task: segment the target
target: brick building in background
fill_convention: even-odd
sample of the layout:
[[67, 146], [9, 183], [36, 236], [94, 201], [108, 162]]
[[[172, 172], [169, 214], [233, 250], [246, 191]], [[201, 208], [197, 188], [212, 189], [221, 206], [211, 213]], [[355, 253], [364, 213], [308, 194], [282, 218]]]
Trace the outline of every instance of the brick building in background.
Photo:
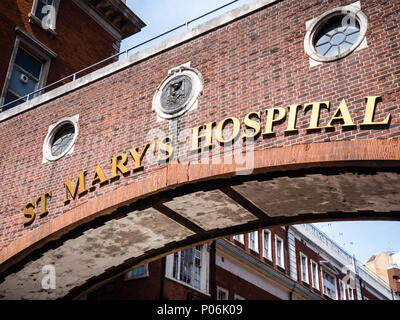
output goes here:
[[167, 256], [167, 257], [134, 269], [88, 294], [82, 299], [153, 300], [163, 299], [168, 300], [278, 300], [399, 300], [389, 286], [370, 270], [363, 266], [344, 250], [311, 224], [284, 227], [273, 227], [218, 240], [201, 246], [196, 246]]
[[[14, 106], [5, 106], [0, 114], [0, 299], [105, 298], [110, 292], [115, 298], [167, 299], [398, 299], [386, 285], [373, 277], [349, 255], [307, 222], [353, 219], [377, 219], [400, 220], [400, 11], [399, 0], [301, 0], [256, 0], [198, 26]], [[8, 52], [1, 57], [2, 99], [19, 89], [21, 95], [38, 86], [54, 81], [109, 56], [118, 50], [120, 39], [139, 30], [143, 25], [120, 0], [54, 1], [57, 14], [55, 30], [43, 28], [37, 9], [46, 2], [18, 0], [7, 6], [2, 1], [0, 17], [6, 27], [0, 31]], [[55, 269], [57, 280], [55, 288], [44, 289], [41, 280], [44, 265]], [[93, 290], [105, 282], [107, 286], [98, 292]]]
[[382, 252], [378, 254], [371, 257], [365, 264], [366, 268], [375, 274], [389, 286], [393, 292], [400, 296], [400, 253], [394, 253]]
[[[9, 103], [49, 84], [53, 83], [119, 52], [121, 40], [139, 31], [145, 25], [121, 0], [111, 1], [70, 0], [66, 1], [56, 0], [17, 0], [13, 1], [0, 1], [0, 37], [2, 44], [2, 53], [0, 59], [0, 87], [1, 91], [0, 102], [3, 111], [22, 103], [26, 98], [13, 104]], [[114, 62], [110, 60], [89, 70], [91, 72], [112, 62]], [[78, 75], [83, 76], [85, 72]]]

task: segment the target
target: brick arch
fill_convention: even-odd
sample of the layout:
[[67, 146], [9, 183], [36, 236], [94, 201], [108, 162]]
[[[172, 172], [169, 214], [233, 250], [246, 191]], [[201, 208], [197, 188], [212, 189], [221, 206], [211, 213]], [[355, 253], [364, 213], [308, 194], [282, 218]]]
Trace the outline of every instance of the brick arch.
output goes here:
[[[399, 139], [382, 140], [343, 141], [298, 145], [254, 151], [254, 169], [251, 176], [237, 178], [237, 170], [241, 169], [235, 164], [212, 164], [170, 163], [145, 176], [140, 184], [134, 183], [117, 189], [72, 209], [19, 238], [5, 248], [0, 255], [1, 272], [6, 271], [5, 281], [0, 284], [0, 295], [7, 297], [7, 287], [12, 287], [18, 283], [23, 283], [40, 298], [57, 298], [73, 295], [77, 292], [139, 263], [156, 259], [175, 250], [222, 236], [247, 231], [269, 225], [289, 224], [302, 222], [356, 219], [385, 219], [400, 220], [400, 204], [393, 199], [400, 199], [398, 189], [392, 181], [397, 181], [400, 152]], [[126, 254], [122, 252], [119, 266], [103, 263], [101, 270], [88, 271], [80, 276], [79, 283], [65, 275], [62, 289], [47, 293], [40, 288], [32, 289], [35, 285], [26, 282], [26, 272], [35, 267], [35, 263], [50, 263], [58, 255], [65, 259], [79, 245], [85, 245], [93, 241], [95, 247], [97, 240], [108, 241], [117, 231], [130, 250], [134, 242], [138, 249]], [[341, 168], [350, 174], [344, 181], [331, 180], [340, 187], [335, 190], [323, 190], [336, 199], [325, 205], [305, 201], [306, 205], [299, 208], [288, 201], [280, 201], [280, 213], [274, 213], [276, 203], [268, 207], [262, 197], [251, 197], [257, 193], [252, 191], [275, 187], [278, 194], [285, 189], [290, 201], [291, 195], [286, 178], [288, 172], [294, 173], [311, 168], [320, 168], [317, 174], [301, 173], [298, 180], [292, 180], [302, 190], [317, 183], [326, 184], [326, 177], [318, 176], [327, 168]], [[366, 176], [365, 180], [361, 180], [360, 192], [371, 192], [371, 202], [343, 199], [343, 194], [338, 196], [336, 191], [344, 188], [340, 184], [352, 183], [364, 178], [358, 172], [352, 173], [354, 168], [389, 168], [396, 168], [390, 170], [382, 169], [383, 175]], [[149, 233], [154, 232], [147, 241], [139, 244], [129, 237], [129, 226], [136, 223]], [[202, 220], [201, 216], [208, 210], [214, 210], [215, 217], [220, 214], [221, 225], [208, 225], [211, 219]], [[184, 213], [188, 205], [195, 203], [205, 210], [190, 218]], [[223, 206], [231, 205], [230, 210], [237, 215], [228, 217], [226, 213], [218, 211], [218, 201], [222, 198], [227, 199]], [[278, 172], [278, 178], [271, 184], [261, 177]], [[97, 259], [106, 259], [114, 253], [111, 248]], [[169, 223], [172, 231], [164, 234], [161, 226]], [[56, 239], [63, 241], [61, 246], [46, 246]], [[37, 296], [21, 294], [12, 298], [34, 298]], [[139, 236], [145, 238], [149, 235], [139, 230]], [[73, 233], [80, 228], [84, 228], [79, 235]], [[380, 191], [374, 193], [372, 184]], [[333, 172], [329, 177], [337, 177], [337, 173]], [[36, 260], [35, 250], [41, 254]], [[388, 200], [383, 196], [389, 193]], [[346, 201], [340, 204], [339, 198]], [[307, 194], [300, 194], [307, 199]], [[67, 243], [77, 241], [74, 245]], [[155, 241], [160, 245], [156, 248]], [[267, 211], [270, 215], [264, 216]]]

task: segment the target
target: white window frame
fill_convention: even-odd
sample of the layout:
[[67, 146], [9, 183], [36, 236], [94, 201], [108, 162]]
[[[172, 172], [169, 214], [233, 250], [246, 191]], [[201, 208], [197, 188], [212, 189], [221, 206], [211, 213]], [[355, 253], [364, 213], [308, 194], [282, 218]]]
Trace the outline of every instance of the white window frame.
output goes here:
[[[262, 242], [263, 248], [262, 253], [263, 251], [263, 257], [271, 261], [272, 261], [272, 236], [271, 236], [272, 234], [270, 230], [268, 229], [264, 229], [262, 232]], [[265, 233], [268, 233], [268, 241], [267, 256], [265, 253]]]
[[[317, 263], [311, 259], [310, 258], [311, 276], [312, 287], [318, 290], [320, 290], [319, 279], [319, 273], [318, 269], [319, 267]], [[313, 266], [315, 266], [315, 274], [314, 271]], [[315, 282], [314, 279], [313, 274], [315, 277]]]
[[225, 294], [226, 297], [227, 298], [220, 301], [226, 300], [229, 300], [229, 291], [226, 289], [219, 286], [217, 286], [217, 292], [216, 299], [219, 300], [220, 300], [219, 297], [219, 293], [222, 292]]
[[[309, 279], [308, 262], [308, 257], [304, 254], [301, 252], [299, 253], [300, 259], [300, 276], [302, 281], [308, 284], [309, 284]], [[303, 270], [302, 258], [306, 259], [305, 260], [305, 270]], [[303, 278], [303, 273], [305, 273], [305, 278]]]
[[[284, 269], [285, 269], [284, 248], [284, 243], [283, 239], [276, 235], [275, 236], [275, 253], [276, 265]], [[278, 259], [278, 241], [282, 242], [281, 243], [280, 247], [281, 253], [281, 257], [279, 262]]]
[[[347, 287], [344, 281], [340, 279], [339, 280], [339, 286], [340, 296], [340, 300], [347, 300], [346, 289]], [[343, 288], [343, 292], [342, 290]]]
[[[322, 286], [322, 293], [327, 296], [335, 300], [338, 300], [338, 291], [337, 280], [337, 276], [330, 272], [326, 269], [325, 268], [321, 268], [321, 272]], [[326, 293], [324, 288], [324, 284], [325, 278], [324, 280], [323, 272], [327, 273], [328, 274], [334, 278], [335, 290], [335, 298], [333, 298]]]
[[[258, 231], [253, 231], [248, 234], [249, 240], [249, 249], [251, 249], [253, 251], [258, 253], [259, 251], [259, 243], [258, 245], [259, 238]], [[251, 235], [254, 235], [254, 247], [251, 247]]]
[[[37, 90], [45, 85], [50, 67], [51, 59], [57, 58], [57, 54], [38, 41], [32, 37], [19, 27], [16, 27], [15, 31], [16, 33], [16, 38], [10, 60], [0, 99], [0, 106], [4, 105], [5, 98], [10, 84], [11, 76], [13, 71], [18, 50], [20, 48], [24, 49], [24, 50], [42, 63], [42, 68], [39, 80], [36, 86], [35, 90]], [[36, 96], [39, 94], [33, 94], [30, 98]]]
[[233, 236], [234, 240], [238, 241], [240, 243], [244, 244], [244, 234], [238, 234]]
[[[210, 262], [209, 245], [207, 244], [203, 244], [201, 259], [200, 278], [200, 288], [197, 288], [191, 285], [186, 282], [179, 280], [179, 269], [177, 272], [178, 278], [174, 278], [174, 253], [167, 256], [166, 259], [166, 265], [165, 276], [172, 281], [176, 282], [184, 286], [185, 286], [209, 296], [209, 266]], [[180, 269], [180, 262], [178, 262], [179, 267]], [[177, 253], [180, 254], [181, 250]]]
[[28, 16], [29, 17], [29, 21], [30, 23], [34, 23], [40, 26], [40, 27], [54, 35], [56, 35], [55, 28], [56, 30], [56, 24], [59, 7], [60, 1], [58, 0], [53, 0], [53, 6], [55, 10], [55, 18], [53, 22], [53, 24], [50, 28], [46, 27], [44, 29], [44, 27], [41, 20], [36, 16], [36, 11], [38, 4], [39, 0], [34, 0], [33, 3], [31, 11]]

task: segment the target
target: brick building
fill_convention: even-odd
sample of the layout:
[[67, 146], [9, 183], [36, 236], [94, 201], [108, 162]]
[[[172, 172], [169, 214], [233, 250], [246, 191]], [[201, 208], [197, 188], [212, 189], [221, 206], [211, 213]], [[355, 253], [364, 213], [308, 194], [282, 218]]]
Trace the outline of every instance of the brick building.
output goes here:
[[[179, 277], [179, 262], [193, 256], [193, 263], [214, 261], [215, 271], [199, 268], [189, 280], [202, 290], [191, 291], [194, 299], [206, 296], [248, 298], [257, 297], [287, 299], [341, 297], [342, 268], [352, 265], [352, 259], [330, 251], [328, 241], [322, 244], [318, 233], [296, 227], [283, 228], [275, 226], [351, 219], [400, 220], [400, 57], [399, 53], [400, 19], [398, 0], [347, 1], [343, 0], [256, 0], [118, 61], [101, 68], [0, 112], [0, 206], [0, 297], [6, 299], [48, 299], [85, 297], [100, 286], [136, 267], [148, 264], [148, 271], [163, 279], [148, 294], [169, 293], [168, 286], [178, 286], [170, 278]], [[30, 1], [15, 1], [25, 12], [19, 24], [13, 23], [4, 39], [9, 38], [9, 55], [3, 65], [3, 79], [12, 79], [14, 43], [21, 29], [33, 39], [61, 57], [56, 45], [62, 35], [61, 18], [73, 19], [62, 6], [71, 5], [81, 13], [102, 14], [117, 26], [121, 26], [113, 12], [139, 24], [120, 1], [76, 1], [59, 3], [55, 33], [44, 29], [30, 13], [37, 14]], [[391, 298], [359, 268], [349, 269], [356, 274], [354, 298]], [[94, 61], [114, 53], [118, 46], [112, 36], [106, 36], [108, 48], [89, 55]], [[272, 261], [264, 258], [263, 237], [265, 228], [271, 231], [271, 248], [284, 248], [277, 254], [271, 249]], [[319, 289], [312, 288], [313, 268], [318, 268]], [[66, 75], [50, 76], [51, 68], [58, 65], [52, 59], [47, 83]], [[208, 246], [216, 239], [215, 257], [207, 254]], [[261, 276], [267, 278], [262, 291], [254, 284]], [[80, 55], [66, 52], [65, 66]], [[237, 284], [245, 282], [255, 286], [242, 292]], [[96, 19], [87, 29], [103, 30]], [[87, 50], [84, 46], [68, 45], [68, 49]], [[43, 275], [47, 271], [50, 284], [43, 285]], [[258, 229], [258, 241], [247, 233]], [[180, 286], [180, 297], [188, 297], [184, 286]], [[6, 80], [3, 95], [9, 91], [10, 81]], [[243, 241], [229, 238], [244, 233]], [[17, 83], [29, 83], [29, 79], [19, 77]], [[69, 32], [65, 43], [76, 38]], [[203, 281], [207, 275], [216, 281]], [[57, 286], [50, 285], [55, 276]], [[93, 61], [75, 67], [85, 67]]]
[[343, 249], [311, 224], [286, 227], [274, 227], [218, 240], [216, 242], [190, 248], [134, 269], [81, 298], [86, 299], [182, 300], [207, 300], [211, 299], [224, 300], [372, 300], [399, 300], [389, 286], [370, 270], [364, 267]]
[[400, 296], [400, 253], [394, 253], [382, 252], [378, 254], [370, 257], [370, 259], [365, 263], [365, 267], [373, 273], [375, 274], [389, 286], [393, 292]]
[[[22, 100], [12, 104], [16, 99], [21, 98], [25, 101], [28, 94], [42, 88], [48, 84], [53, 83], [89, 66], [99, 62], [119, 52], [121, 40], [139, 31], [145, 24], [121, 1], [93, 1], [83, 0], [71, 1], [49, 0], [19, 0], [15, 1], [2, 1], [0, 5], [0, 37], [2, 41], [3, 52], [0, 59], [0, 83], [1, 93], [0, 102], [3, 111], [23, 102]], [[89, 70], [91, 72], [112, 62], [111, 60]], [[55, 89], [56, 85], [48, 89]], [[79, 76], [86, 74], [82, 72]]]

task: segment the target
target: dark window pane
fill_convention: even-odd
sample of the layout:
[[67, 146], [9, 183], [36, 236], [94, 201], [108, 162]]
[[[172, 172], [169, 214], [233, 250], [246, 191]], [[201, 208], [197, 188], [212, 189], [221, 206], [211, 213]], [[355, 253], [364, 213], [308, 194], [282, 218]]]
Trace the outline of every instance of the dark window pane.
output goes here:
[[15, 63], [16, 64], [25, 70], [38, 79], [39, 79], [41, 71], [42, 65], [42, 63], [33, 57], [24, 50], [20, 48], [19, 48], [16, 56]]
[[[11, 103], [9, 103], [19, 98], [10, 92], [7, 92], [4, 103], [4, 106], [2, 107], [2, 111], [5, 111], [20, 104], [24, 102], [24, 99], [21, 99], [12, 103]], [[9, 105], [6, 105], [7, 104]]]
[[[24, 96], [36, 90], [37, 81], [34, 80], [27, 76], [16, 68], [13, 69], [8, 89], [10, 89], [17, 94], [21, 96]], [[22, 76], [22, 81], [21, 79]]]

